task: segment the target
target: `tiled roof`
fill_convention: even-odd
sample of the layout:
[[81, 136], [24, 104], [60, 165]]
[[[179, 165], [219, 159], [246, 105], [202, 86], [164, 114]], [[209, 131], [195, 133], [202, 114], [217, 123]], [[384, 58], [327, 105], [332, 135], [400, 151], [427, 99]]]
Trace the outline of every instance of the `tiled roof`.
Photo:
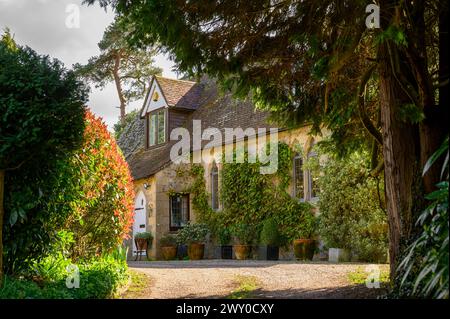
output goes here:
[[[196, 109], [187, 119], [185, 126], [192, 133], [192, 120], [202, 120], [202, 130], [211, 127], [215, 127], [223, 131], [226, 127], [233, 128], [241, 127], [244, 131], [247, 128], [268, 128], [276, 126], [268, 124], [268, 114], [254, 109], [253, 102], [233, 99], [230, 93], [221, 94], [216, 85], [212, 80], [204, 79], [196, 86], [200, 89], [197, 98], [197, 105], [193, 105]], [[142, 147], [129, 154], [125, 154], [129, 166], [134, 179], [139, 179], [151, 176], [170, 163], [170, 149], [177, 141], [170, 142], [158, 148], [146, 149]], [[130, 126], [136, 128], [137, 132], [133, 132], [127, 130], [126, 134], [131, 137], [140, 136], [145, 139], [144, 125], [135, 125]], [[119, 143], [120, 146], [127, 140], [127, 136], [121, 136]], [[167, 87], [161, 87], [165, 95]], [[136, 121], [145, 121], [137, 116]], [[169, 81], [164, 82], [167, 86]], [[209, 142], [204, 141], [203, 145]], [[176, 80], [171, 83], [179, 82]]]
[[198, 99], [201, 93], [201, 89], [198, 83], [189, 81], [170, 79], [158, 76], [154, 76], [159, 85], [162, 91], [167, 102], [169, 107], [173, 107], [189, 109], [195, 109], [198, 105]]

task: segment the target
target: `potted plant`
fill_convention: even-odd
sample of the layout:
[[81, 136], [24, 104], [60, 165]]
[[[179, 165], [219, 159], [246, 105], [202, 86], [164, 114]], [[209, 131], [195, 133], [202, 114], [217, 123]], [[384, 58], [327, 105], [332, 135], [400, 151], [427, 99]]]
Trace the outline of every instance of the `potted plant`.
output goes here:
[[179, 231], [175, 236], [177, 247], [177, 249], [176, 258], [180, 260], [185, 260], [188, 256], [188, 247], [186, 243], [186, 240]]
[[316, 240], [312, 238], [314, 238], [317, 226], [317, 220], [312, 212], [305, 212], [303, 217], [302, 222], [299, 226], [298, 239], [295, 239], [293, 243], [294, 249], [294, 254], [297, 260], [312, 260], [313, 258], [316, 247]]
[[147, 249], [151, 249], [153, 238], [153, 234], [152, 236], [151, 232], [138, 232], [140, 233], [136, 233], [134, 237], [135, 241], [136, 249], [139, 251], [147, 251]]
[[160, 239], [160, 242], [161, 252], [164, 260], [171, 260], [175, 259], [177, 252], [177, 247], [175, 235], [167, 234]]
[[189, 223], [178, 232], [177, 237], [178, 241], [188, 244], [188, 253], [189, 259], [194, 260], [198, 260], [203, 259], [204, 255], [204, 249], [205, 245], [206, 237], [209, 231], [207, 226], [203, 224], [196, 223], [192, 224], [193, 223]]
[[238, 243], [233, 246], [235, 253], [237, 259], [241, 260], [248, 259], [250, 255], [252, 249], [252, 245], [256, 236], [256, 230], [254, 226], [247, 224], [237, 224], [232, 227], [232, 232], [236, 239]]
[[260, 237], [261, 243], [266, 246], [266, 252], [267, 250], [266, 259], [269, 260], [279, 260], [279, 247], [281, 243], [281, 236], [278, 227], [278, 225], [274, 218], [269, 218], [264, 221]]
[[224, 259], [232, 259], [232, 245], [230, 245], [231, 239], [231, 234], [229, 229], [224, 226], [222, 226], [218, 229], [217, 234], [217, 238], [220, 245], [221, 254], [221, 258]]

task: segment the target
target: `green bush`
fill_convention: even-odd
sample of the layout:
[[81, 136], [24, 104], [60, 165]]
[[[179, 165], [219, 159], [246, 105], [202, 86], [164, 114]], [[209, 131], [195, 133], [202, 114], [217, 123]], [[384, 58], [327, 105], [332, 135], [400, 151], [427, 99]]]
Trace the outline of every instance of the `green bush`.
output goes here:
[[318, 166], [320, 174], [318, 181], [321, 192], [319, 203], [319, 232], [327, 247], [350, 249], [361, 261], [385, 261], [388, 247], [387, 227], [386, 214], [381, 207], [384, 192], [382, 183], [371, 177], [367, 168], [368, 154], [364, 152], [356, 152], [345, 158], [338, 158], [330, 154], [326, 154], [329, 158], [322, 167]]
[[269, 218], [263, 222], [263, 224], [260, 236], [260, 240], [262, 244], [275, 246], [279, 246], [281, 243], [281, 238], [279, 230], [279, 226], [277, 222], [274, 218]]
[[134, 237], [136, 239], [147, 239], [149, 242], [153, 240], [153, 236], [151, 232], [138, 232], [140, 233], [136, 233]]
[[162, 247], [166, 247], [177, 246], [177, 238], [175, 235], [169, 234], [167, 234], [164, 236], [159, 240], [161, 248]]
[[[72, 264], [70, 260], [60, 256], [56, 256], [44, 258], [33, 270], [32, 276], [15, 278], [10, 276], [5, 277], [4, 285], [0, 290], [0, 299], [39, 299], [43, 298], [48, 299], [97, 299], [113, 297], [121, 286], [125, 285], [129, 279], [127, 271], [126, 256], [126, 251], [123, 249], [119, 249], [114, 252], [109, 254], [105, 254], [96, 258], [83, 261], [76, 265], [79, 271], [80, 284], [79, 288], [68, 288], [66, 285], [66, 279], [70, 273], [66, 267]], [[53, 259], [59, 261], [51, 267], [51, 271], [48, 270]]]
[[204, 243], [209, 232], [209, 231], [208, 227], [204, 224], [196, 223], [189, 223], [180, 230], [179, 231], [177, 235], [177, 242], [180, 244], [203, 243]]
[[231, 227], [231, 231], [232, 233], [235, 237], [238, 243], [242, 245], [252, 245], [258, 237], [258, 231], [256, 226], [251, 224], [236, 224]]
[[11, 274], [29, 266], [30, 260], [46, 253], [55, 239], [57, 225], [64, 221], [70, 211], [67, 206], [52, 210], [47, 208], [48, 199], [52, 198], [55, 202], [62, 203], [65, 199], [55, 192], [61, 182], [55, 178], [58, 173], [60, 163], [65, 161], [82, 143], [84, 124], [83, 118], [89, 89], [75, 77], [74, 72], [65, 69], [62, 63], [47, 56], [39, 55], [30, 48], [16, 45], [7, 30], [1, 37], [0, 44], [0, 115], [0, 184], [5, 173], [4, 198], [0, 193], [0, 201], [4, 203], [4, 214], [0, 210], [0, 218], [4, 223], [2, 240], [4, 251], [0, 251], [4, 264], [5, 272]]
[[228, 245], [230, 244], [231, 240], [231, 233], [229, 229], [227, 227], [223, 226], [217, 229], [217, 233], [216, 235], [218, 239], [219, 244], [223, 246]]

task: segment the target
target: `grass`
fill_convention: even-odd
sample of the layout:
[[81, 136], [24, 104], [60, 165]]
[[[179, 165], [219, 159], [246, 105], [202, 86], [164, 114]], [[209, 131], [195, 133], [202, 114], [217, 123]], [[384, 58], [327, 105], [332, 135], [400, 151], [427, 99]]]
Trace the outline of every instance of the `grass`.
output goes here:
[[[351, 283], [356, 284], [366, 284], [366, 281], [371, 272], [366, 272], [362, 267], [358, 267], [357, 270], [352, 272], [348, 273], [348, 278]], [[380, 267], [380, 275], [379, 280], [381, 285], [385, 285], [389, 284], [390, 278], [389, 271], [384, 267]]]
[[130, 278], [130, 284], [128, 288], [120, 297], [120, 298], [125, 299], [134, 299], [138, 298], [142, 296], [146, 293], [146, 289], [148, 289], [151, 283], [151, 281], [149, 277], [145, 274], [144, 273], [132, 270], [129, 270]]
[[252, 276], [247, 276], [237, 275], [234, 280], [235, 285], [238, 286], [237, 289], [233, 290], [230, 295], [227, 296], [227, 299], [247, 299], [252, 297], [254, 291], [260, 287], [260, 283], [258, 279], [256, 277]]

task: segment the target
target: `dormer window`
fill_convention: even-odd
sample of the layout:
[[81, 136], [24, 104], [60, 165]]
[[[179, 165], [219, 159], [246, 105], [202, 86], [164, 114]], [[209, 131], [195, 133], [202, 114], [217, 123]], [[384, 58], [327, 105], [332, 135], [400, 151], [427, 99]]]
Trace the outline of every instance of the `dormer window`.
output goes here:
[[148, 147], [152, 147], [160, 144], [164, 144], [166, 141], [166, 109], [162, 108], [148, 113], [147, 117], [148, 125], [147, 124], [148, 130], [148, 144], [147, 142]]

